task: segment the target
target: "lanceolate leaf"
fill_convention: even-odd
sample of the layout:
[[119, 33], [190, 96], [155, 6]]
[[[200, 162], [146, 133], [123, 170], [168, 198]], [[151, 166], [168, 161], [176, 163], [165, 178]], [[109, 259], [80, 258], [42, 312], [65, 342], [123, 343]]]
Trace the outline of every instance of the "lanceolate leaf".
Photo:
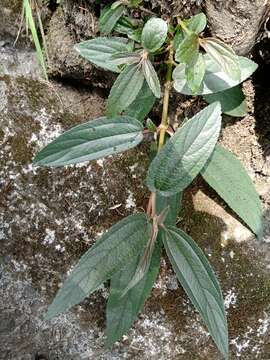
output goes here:
[[202, 176], [207, 182], [221, 197], [230, 207], [251, 229], [259, 238], [262, 234], [262, 209], [260, 200], [255, 188], [249, 176], [239, 160], [230, 152], [220, 145], [217, 144], [212, 155], [201, 172]]
[[[244, 57], [238, 57], [241, 72], [241, 76], [240, 80], [234, 80], [230, 78], [227, 74], [221, 71], [219, 66], [205, 53], [204, 57], [206, 68], [205, 76], [201, 85], [199, 89], [196, 93], [196, 95], [203, 95], [220, 92], [233, 87], [239, 84], [248, 78], [257, 68], [257, 64], [250, 60]], [[179, 64], [175, 69], [173, 73], [174, 85], [175, 90], [183, 94], [188, 95], [193, 95], [187, 84], [185, 77], [185, 64]]]
[[79, 54], [94, 64], [107, 70], [115, 72], [120, 72], [118, 65], [114, 63], [112, 59], [112, 55], [119, 53], [129, 52], [133, 50], [133, 46], [131, 42], [128, 42], [128, 39], [123, 38], [119, 37], [100, 37], [94, 39], [85, 41], [77, 44], [73, 47], [79, 52]]
[[101, 158], [108, 155], [115, 154], [134, 147], [142, 141], [143, 137], [143, 128], [140, 122], [135, 119], [128, 116], [117, 116], [119, 117], [109, 118], [103, 117], [74, 127], [60, 136], [40, 151], [34, 160], [34, 165], [45, 166], [59, 166], [77, 163]]
[[148, 20], [143, 29], [142, 34], [141, 40], [142, 42], [142, 46], [150, 52], [154, 52], [161, 48], [165, 41], [167, 36], [168, 27], [166, 22], [163, 20], [159, 18], [153, 18], [149, 20]]
[[111, 278], [114, 274], [120, 270], [129, 262], [138, 256], [145, 245], [151, 233], [151, 226], [148, 217], [144, 214], [136, 214], [128, 217], [122, 220], [118, 223], [114, 225], [98, 240], [96, 244], [83, 255], [57, 294], [53, 302], [50, 306], [46, 315], [47, 320], [67, 310], [84, 299], [97, 289], [103, 282]]
[[130, 116], [135, 118], [141, 122], [144, 120], [151, 110], [156, 100], [156, 99], [149, 87], [146, 81], [144, 81], [143, 85], [136, 98], [129, 106], [126, 110], [125, 113]]
[[215, 38], [205, 38], [200, 40], [200, 44], [205, 50], [212, 59], [215, 62], [221, 67], [222, 71], [228, 75], [231, 78], [236, 81], [240, 81], [241, 74], [238, 60], [238, 56], [234, 53], [233, 49], [221, 41]]
[[201, 315], [205, 322], [211, 335], [217, 346], [226, 359], [228, 359], [228, 331], [223, 299], [219, 284], [213, 271], [207, 259], [201, 250], [197, 245], [186, 233], [175, 227], [170, 226], [166, 229], [162, 230], [162, 237], [166, 252], [177, 276], [181, 284], [192, 302]]
[[238, 86], [223, 91], [218, 93], [206, 95], [205, 94], [204, 99], [210, 104], [213, 102], [218, 101], [220, 102], [222, 110], [222, 112], [228, 115], [236, 117], [242, 117], [246, 115], [247, 113], [247, 106], [244, 94], [240, 85], [236, 85]]
[[107, 115], [110, 116], [118, 115], [128, 107], [136, 98], [138, 94], [142, 87], [144, 81], [144, 77], [143, 73], [137, 64], [133, 64], [126, 67], [116, 80], [111, 90], [108, 98], [107, 111]]
[[219, 103], [213, 103], [197, 114], [191, 119], [185, 123], [165, 145], [153, 160], [149, 168], [146, 183], [151, 192], [160, 191], [161, 195], [168, 196], [183, 190], [187, 187], [198, 174], [210, 156], [215, 146], [219, 134], [221, 123], [221, 111]]
[[109, 346], [119, 339], [129, 330], [145, 302], [150, 293], [158, 274], [160, 265], [161, 245], [160, 241], [158, 241], [154, 250], [149, 269], [147, 273], [135, 287], [131, 289], [123, 296], [123, 292], [127, 287], [131, 280], [135, 272], [141, 255], [138, 257], [127, 263], [125, 268], [113, 275], [111, 282], [111, 288], [106, 310], [106, 327], [107, 343]]
[[143, 61], [142, 68], [144, 75], [149, 87], [155, 96], [155, 97], [160, 98], [161, 94], [161, 91], [159, 79], [157, 74], [151, 62], [147, 59]]
[[182, 63], [188, 63], [192, 61], [197, 58], [199, 51], [199, 39], [197, 34], [193, 33], [189, 35], [185, 36], [183, 41], [181, 42], [176, 51], [175, 58], [177, 62]]
[[205, 72], [205, 64], [203, 55], [200, 52], [195, 59], [186, 65], [186, 72], [185, 70], [186, 75], [187, 83], [192, 92], [192, 93], [196, 93], [200, 87], [201, 84], [203, 80]]
[[102, 34], [108, 35], [113, 29], [117, 22], [123, 14], [125, 9], [124, 5], [120, 5], [115, 8], [110, 6], [104, 9], [100, 17], [99, 22], [99, 29]]

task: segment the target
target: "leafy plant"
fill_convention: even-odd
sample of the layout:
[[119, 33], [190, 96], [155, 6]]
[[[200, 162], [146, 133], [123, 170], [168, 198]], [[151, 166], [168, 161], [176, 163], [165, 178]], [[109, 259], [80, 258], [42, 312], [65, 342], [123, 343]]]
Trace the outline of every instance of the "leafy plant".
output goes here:
[[[178, 279], [192, 302], [201, 315], [216, 345], [225, 358], [229, 357], [227, 320], [220, 286], [207, 258], [192, 239], [182, 230], [176, 228], [176, 220], [180, 209], [182, 194], [199, 173], [257, 236], [261, 237], [261, 204], [252, 182], [241, 164], [234, 155], [217, 143], [222, 122], [221, 111], [237, 116], [244, 115], [244, 98], [239, 84], [250, 76], [258, 66], [249, 59], [237, 56], [229, 46], [214, 38], [203, 38], [202, 33], [206, 26], [206, 16], [202, 13], [186, 20], [174, 19], [163, 20], [149, 15], [144, 9], [140, 20], [129, 17], [130, 9], [141, 7], [141, 1], [117, 1], [102, 11], [100, 22], [101, 37], [75, 45], [75, 49], [84, 57], [96, 65], [119, 74], [109, 93], [106, 116], [72, 128], [41, 150], [34, 160], [36, 166], [60, 166], [96, 159], [135, 147], [143, 140], [144, 132], [153, 132], [157, 151], [147, 173], [146, 184], [150, 192], [149, 201], [146, 213], [139, 213], [129, 216], [111, 227], [82, 257], [56, 296], [47, 313], [46, 320], [57, 315], [78, 303], [97, 289], [103, 282], [110, 280], [111, 288], [107, 306], [107, 344], [112, 345], [131, 327], [149, 294], [158, 274], [162, 247], [164, 247]], [[169, 123], [168, 113], [170, 94], [172, 87], [178, 92], [192, 96], [202, 95], [210, 105], [185, 122], [174, 132]], [[164, 94], [161, 123], [157, 126], [147, 117], [160, 94]], [[162, 72], [165, 67], [166, 71], [165, 80]], [[160, 79], [165, 81], [161, 86]]]

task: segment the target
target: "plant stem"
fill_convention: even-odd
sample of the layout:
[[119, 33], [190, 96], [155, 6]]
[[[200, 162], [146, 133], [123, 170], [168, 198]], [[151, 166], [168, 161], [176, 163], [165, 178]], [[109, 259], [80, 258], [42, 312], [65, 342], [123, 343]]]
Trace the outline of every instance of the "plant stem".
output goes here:
[[168, 115], [169, 99], [171, 86], [173, 63], [173, 48], [171, 44], [169, 51], [169, 57], [167, 63], [167, 69], [165, 87], [163, 101], [163, 106], [162, 117], [160, 126], [160, 130], [158, 147], [158, 151], [161, 149], [164, 144], [165, 136], [168, 125]]

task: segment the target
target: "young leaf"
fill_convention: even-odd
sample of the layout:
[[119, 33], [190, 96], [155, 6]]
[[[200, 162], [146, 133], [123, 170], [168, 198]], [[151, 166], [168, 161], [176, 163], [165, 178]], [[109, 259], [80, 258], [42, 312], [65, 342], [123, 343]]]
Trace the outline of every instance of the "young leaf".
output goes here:
[[174, 50], [178, 50], [177, 49], [180, 45], [180, 44], [184, 39], [184, 34], [182, 28], [178, 29], [177, 30], [173, 40], [173, 46]]
[[260, 200], [255, 188], [249, 176], [239, 160], [230, 152], [220, 145], [217, 144], [210, 158], [201, 172], [202, 175], [205, 180], [219, 195], [229, 206], [250, 228], [260, 239], [262, 232], [262, 209]]
[[180, 63], [189, 63], [193, 61], [198, 57], [199, 51], [199, 39], [197, 34], [193, 33], [190, 33], [192, 34], [187, 35], [177, 48], [175, 56], [175, 60]]
[[161, 195], [168, 196], [176, 193], [185, 189], [199, 173], [211, 154], [215, 146], [220, 131], [221, 121], [221, 109], [219, 103], [213, 103], [197, 114], [183, 125], [180, 129], [178, 129], [173, 137], [167, 141], [165, 145], [153, 160], [148, 171], [146, 183], [151, 192], [160, 191]]
[[217, 346], [226, 359], [228, 359], [228, 334], [227, 323], [222, 295], [219, 284], [213, 271], [206, 257], [198, 246], [186, 233], [175, 227], [170, 226], [162, 231], [162, 239], [168, 256], [179, 281], [183, 287], [191, 301], [199, 312], [205, 322], [210, 333]]
[[195, 94], [199, 89], [203, 80], [205, 73], [205, 64], [203, 55], [200, 53], [198, 53], [197, 57], [192, 60], [194, 61], [192, 61], [186, 65], [186, 68], [185, 72], [186, 76], [187, 84], [193, 93]]
[[117, 272], [124, 267], [126, 263], [137, 257], [141, 250], [145, 245], [151, 233], [151, 226], [148, 217], [144, 214], [135, 214], [127, 217], [111, 227], [97, 242], [94, 246], [87, 251], [81, 258], [61, 288], [50, 306], [46, 315], [47, 320], [67, 310], [84, 299], [97, 289], [103, 282], [109, 279]]
[[126, 67], [120, 75], [119, 75], [111, 89], [110, 94], [108, 98], [107, 111], [107, 115], [110, 116], [118, 115], [128, 107], [136, 98], [138, 94], [142, 87], [144, 80], [144, 76], [141, 70], [137, 64], [133, 64]]
[[144, 120], [151, 110], [156, 100], [156, 99], [149, 87], [146, 81], [144, 81], [143, 85], [136, 98], [129, 106], [126, 110], [125, 113], [130, 116], [135, 118], [141, 122]]
[[105, 156], [118, 153], [134, 147], [142, 141], [143, 137], [143, 128], [140, 122], [135, 119], [128, 116], [120, 116], [112, 118], [102, 117], [74, 127], [60, 136], [40, 151], [34, 159], [34, 165], [45, 166], [59, 166], [77, 163], [101, 158]]
[[165, 41], [167, 36], [168, 27], [166, 22], [163, 20], [159, 18], [153, 18], [149, 20], [148, 20], [143, 29], [141, 38], [142, 46], [150, 52], [154, 52], [161, 48]]
[[123, 52], [125, 53], [120, 53], [112, 55], [111, 60], [114, 64], [119, 65], [128, 64], [132, 64], [139, 63], [141, 58], [139, 54], [135, 52]]
[[85, 41], [77, 44], [74, 46], [75, 50], [79, 52], [79, 54], [94, 64], [107, 70], [119, 73], [120, 71], [117, 65], [112, 60], [112, 55], [119, 53], [129, 52], [133, 50], [133, 46], [131, 42], [128, 42], [128, 39], [123, 38], [119, 37], [100, 37], [94, 39]]
[[182, 193], [180, 192], [170, 196], [163, 196], [158, 192], [157, 191], [156, 198], [156, 210], [159, 215], [166, 207], [170, 207], [168, 213], [164, 222], [165, 225], [175, 225], [177, 218], [181, 208], [182, 197]]
[[142, 64], [142, 68], [144, 75], [149, 87], [155, 96], [155, 97], [160, 98], [161, 94], [161, 91], [159, 79], [157, 74], [151, 62], [147, 59], [145, 60], [144, 60]]
[[131, 23], [129, 18], [125, 17], [121, 17], [117, 23], [114, 28], [114, 31], [119, 33], [127, 35], [129, 38], [129, 39], [133, 40], [137, 42], [141, 42], [141, 38], [142, 28], [140, 27], [135, 27], [138, 25], [135, 26]]
[[242, 117], [246, 116], [247, 112], [247, 106], [244, 94], [240, 85], [236, 85], [238, 86], [223, 91], [218, 93], [206, 95], [205, 94], [204, 98], [210, 105], [212, 102], [219, 101], [221, 105], [222, 113], [224, 113], [231, 116], [238, 117]]
[[123, 14], [125, 9], [124, 5], [119, 5], [115, 8], [111, 6], [107, 7], [103, 10], [99, 19], [99, 29], [101, 33], [106, 35], [110, 34], [117, 22]]
[[204, 13], [200, 13], [194, 16], [193, 16], [185, 22], [186, 25], [188, 29], [197, 34], [201, 33], [205, 28], [207, 24], [207, 19]]
[[[239, 81], [236, 81], [230, 78], [228, 75], [221, 71], [219, 66], [205, 53], [204, 57], [206, 69], [205, 75], [202, 83], [199, 90], [197, 91], [196, 95], [203, 95], [220, 92], [233, 87], [239, 84], [248, 78], [257, 68], [257, 64], [250, 60], [244, 57], [238, 57], [241, 73], [241, 77]], [[185, 76], [185, 64], [179, 64], [175, 69], [173, 73], [174, 85], [175, 90], [183, 94], [188, 95], [193, 95], [187, 84]]]
[[130, 282], [136, 270], [140, 257], [140, 256], [127, 263], [127, 266], [120, 271], [114, 274], [111, 280], [110, 294], [108, 300], [106, 310], [106, 327], [107, 345], [110, 346], [117, 341], [129, 330], [149, 295], [153, 286], [159, 271], [161, 251], [161, 242], [158, 241], [154, 250], [150, 266], [148, 271], [138, 284], [123, 296], [123, 292]]
[[213, 38], [205, 38], [200, 40], [200, 44], [212, 59], [215, 62], [219, 65], [223, 72], [231, 78], [236, 81], [240, 81], [241, 75], [238, 59], [238, 57], [233, 50], [233, 49], [221, 41], [217, 39]]

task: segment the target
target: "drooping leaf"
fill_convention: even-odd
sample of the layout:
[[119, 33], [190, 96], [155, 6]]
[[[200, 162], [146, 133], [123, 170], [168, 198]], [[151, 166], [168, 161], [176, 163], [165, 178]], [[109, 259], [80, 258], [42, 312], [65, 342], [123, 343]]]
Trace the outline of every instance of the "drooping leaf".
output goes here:
[[204, 99], [210, 104], [213, 102], [218, 101], [220, 102], [222, 110], [222, 112], [228, 115], [236, 117], [242, 117], [246, 115], [247, 113], [247, 106], [244, 94], [240, 85], [236, 85], [238, 86], [223, 91], [218, 93], [206, 95], [205, 94]]
[[159, 152], [152, 162], [148, 171], [146, 183], [151, 192], [160, 191], [161, 195], [168, 196], [183, 190], [187, 187], [198, 174], [210, 156], [215, 146], [219, 134], [221, 123], [221, 109], [219, 103], [213, 103], [197, 114], [185, 123], [181, 128], [177, 130], [174, 136], [168, 140], [163, 148]]
[[180, 63], [189, 63], [193, 61], [198, 57], [199, 51], [199, 39], [197, 34], [193, 33], [190, 34], [184, 37], [184, 39], [180, 44], [177, 49], [175, 55], [175, 60]]
[[114, 64], [119, 65], [128, 64], [132, 64], [139, 63], [139, 62], [141, 58], [139, 53], [135, 52], [123, 52], [125, 53], [120, 53], [112, 55], [111, 60]]
[[143, 61], [142, 68], [144, 75], [149, 87], [155, 96], [155, 97], [160, 98], [161, 94], [161, 91], [159, 79], [157, 74], [151, 62], [147, 59]]
[[46, 315], [47, 320], [67, 310], [84, 299], [97, 289], [103, 282], [111, 278], [117, 272], [123, 268], [125, 264], [131, 261], [138, 256], [145, 245], [150, 235], [151, 227], [148, 217], [144, 214], [136, 214], [127, 217], [111, 227], [97, 242], [94, 246], [87, 251], [81, 258], [61, 288], [50, 306]]
[[220, 145], [217, 144], [212, 154], [201, 173], [206, 182], [210, 185], [229, 206], [250, 228], [260, 239], [262, 232], [262, 209], [260, 200], [252, 181], [239, 160], [230, 152]]
[[103, 10], [99, 19], [99, 29], [101, 33], [106, 35], [110, 34], [117, 22], [123, 14], [125, 9], [124, 5], [119, 5], [116, 7], [109, 6], [104, 9]]
[[192, 93], [196, 93], [200, 87], [201, 84], [203, 80], [205, 73], [205, 64], [203, 55], [200, 53], [198, 53], [197, 57], [194, 58], [191, 62], [186, 65], [186, 69], [185, 71], [187, 83], [189, 88], [191, 89]]
[[190, 299], [202, 317], [214, 341], [222, 354], [228, 360], [228, 335], [227, 322], [224, 307], [224, 302], [218, 281], [206, 257], [198, 246], [186, 233], [175, 227], [170, 226], [162, 231], [162, 239], [168, 256], [179, 281]]
[[110, 116], [118, 115], [128, 107], [136, 98], [138, 94], [142, 87], [144, 81], [144, 77], [143, 73], [137, 64], [133, 64], [126, 67], [120, 75], [119, 75], [111, 89], [110, 94], [108, 98], [107, 109], [107, 115]]
[[107, 304], [106, 311], [106, 326], [107, 344], [110, 346], [121, 338], [130, 328], [137, 317], [150, 293], [159, 272], [161, 251], [161, 242], [158, 241], [154, 250], [149, 269], [147, 273], [135, 287], [131, 289], [123, 296], [123, 292], [130, 282], [135, 272], [141, 255], [126, 264], [128, 265], [120, 271], [113, 275], [111, 282], [110, 293]]
[[218, 39], [214, 38], [205, 38], [200, 40], [200, 44], [212, 59], [220, 67], [222, 71], [226, 74], [232, 79], [236, 81], [240, 81], [241, 75], [238, 57], [235, 53], [232, 48]]
[[159, 18], [150, 18], [152, 19], [148, 20], [143, 29], [141, 38], [142, 46], [150, 52], [154, 52], [161, 48], [165, 41], [167, 36], [168, 27], [166, 22], [163, 20]]
[[156, 198], [156, 210], [159, 215], [165, 208], [169, 207], [169, 210], [164, 222], [165, 225], [175, 225], [177, 218], [181, 208], [182, 197], [182, 193], [180, 192], [177, 193], [170, 196], [163, 196], [158, 192], [157, 191]]
[[[199, 90], [197, 91], [196, 95], [203, 95], [215, 93], [231, 88], [237, 85], [247, 79], [257, 68], [257, 64], [250, 60], [244, 57], [238, 57], [241, 73], [241, 79], [238, 81], [231, 79], [228, 75], [221, 71], [219, 66], [206, 54], [205, 53], [204, 57], [206, 69], [205, 75], [202, 83]], [[193, 95], [187, 84], [185, 76], [185, 64], [179, 64], [175, 69], [173, 73], [174, 85], [175, 90], [183, 94], [188, 95]]]
[[201, 33], [205, 28], [207, 24], [207, 19], [204, 13], [200, 13], [196, 15], [185, 21], [187, 28], [197, 34]]
[[119, 73], [121, 71], [116, 64], [112, 60], [112, 55], [119, 53], [129, 52], [133, 50], [133, 46], [131, 42], [128, 42], [128, 39], [119, 37], [99, 37], [94, 39], [85, 41], [77, 44], [74, 46], [75, 50], [79, 52], [79, 54], [94, 64], [107, 70]]
[[119, 116], [112, 118], [102, 117], [74, 127], [60, 136], [40, 151], [34, 159], [34, 164], [41, 166], [59, 166], [77, 163], [101, 158], [109, 155], [118, 153], [134, 147], [142, 141], [143, 137], [143, 127], [139, 121], [129, 116]]
[[136, 98], [129, 106], [126, 110], [125, 113], [130, 116], [135, 118], [141, 122], [144, 120], [151, 110], [156, 100], [156, 99], [149, 87], [146, 81], [144, 81], [143, 85]]

